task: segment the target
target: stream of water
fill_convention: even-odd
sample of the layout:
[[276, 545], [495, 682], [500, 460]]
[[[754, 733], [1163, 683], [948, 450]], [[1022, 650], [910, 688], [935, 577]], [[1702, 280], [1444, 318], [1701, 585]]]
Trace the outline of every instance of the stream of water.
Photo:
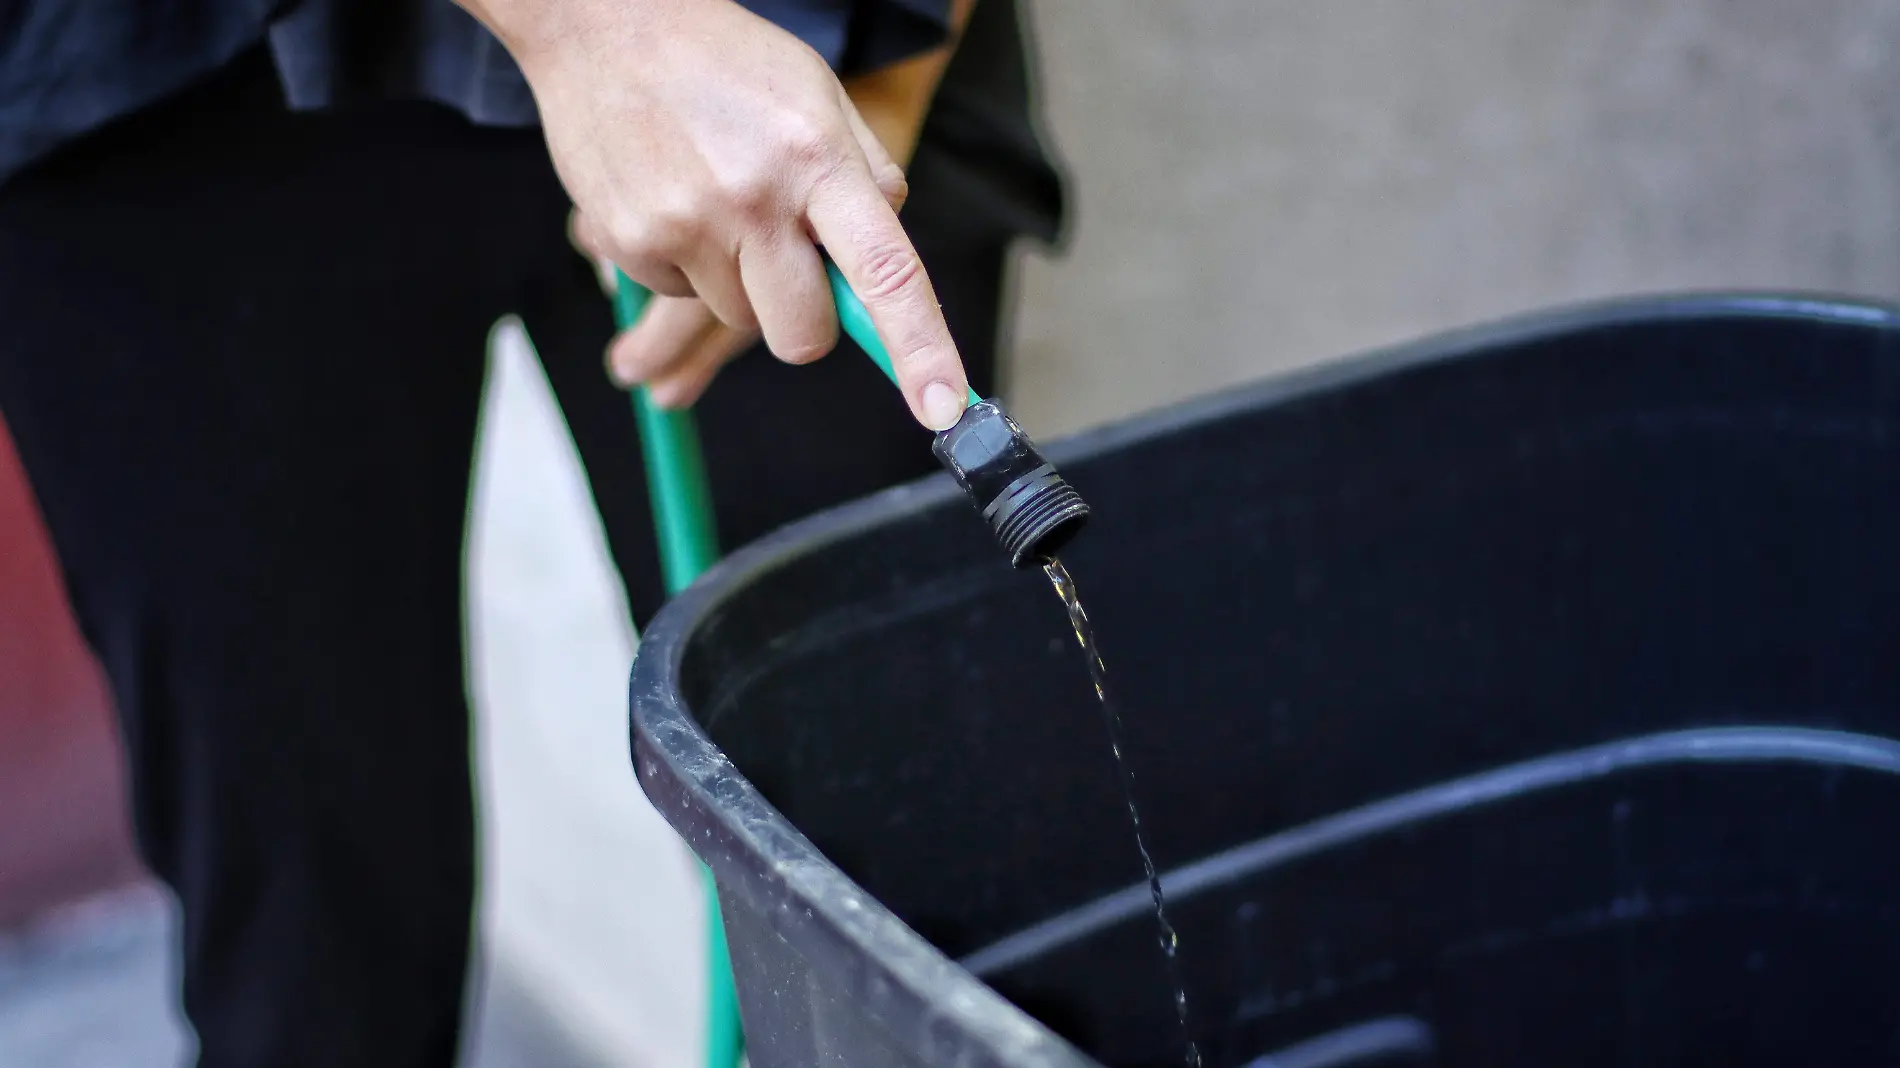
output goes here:
[[1082, 648], [1103, 715], [1110, 747], [1133, 831], [1134, 841], [1151, 890], [1160, 944], [1185, 1045], [1187, 1068], [1201, 1068], [1201, 1054], [1191, 1036], [1186, 995], [1181, 976], [1178, 935], [1167, 917], [1163, 889], [1148, 846], [1136, 802], [1134, 777], [1123, 751], [1121, 718], [1108, 690], [1104, 661], [1074, 580], [1059, 559], [1046, 565], [1044, 570], [1065, 607], [1077, 640]]

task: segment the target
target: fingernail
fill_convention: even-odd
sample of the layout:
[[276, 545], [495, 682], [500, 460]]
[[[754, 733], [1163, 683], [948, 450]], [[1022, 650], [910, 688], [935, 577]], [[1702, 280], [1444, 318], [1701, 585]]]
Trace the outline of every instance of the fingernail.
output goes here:
[[926, 425], [939, 432], [949, 429], [956, 424], [966, 407], [965, 398], [949, 385], [941, 381], [932, 381], [924, 390], [922, 400]]

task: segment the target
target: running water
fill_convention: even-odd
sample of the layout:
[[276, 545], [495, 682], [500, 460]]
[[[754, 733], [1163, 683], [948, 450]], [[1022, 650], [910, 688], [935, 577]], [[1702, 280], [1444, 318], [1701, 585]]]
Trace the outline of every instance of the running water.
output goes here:
[[1122, 752], [1122, 727], [1119, 714], [1108, 693], [1104, 663], [1073, 578], [1058, 559], [1043, 568], [1066, 609], [1076, 637], [1083, 650], [1093, 685], [1104, 715], [1110, 745], [1133, 830], [1135, 842], [1149, 884], [1168, 977], [1173, 987], [1176, 1012], [1186, 1046], [1187, 1068], [1201, 1068], [1201, 1056], [1189, 1029], [1187, 1002], [1178, 956], [1179, 938], [1166, 916], [1163, 889], [1147, 845], [1135, 798], [1133, 773]]

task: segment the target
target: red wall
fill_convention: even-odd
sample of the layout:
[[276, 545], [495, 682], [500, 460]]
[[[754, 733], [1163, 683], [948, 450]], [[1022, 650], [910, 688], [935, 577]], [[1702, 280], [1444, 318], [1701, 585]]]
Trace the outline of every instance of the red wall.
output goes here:
[[104, 680], [72, 621], [47, 536], [4, 425], [0, 423], [0, 928], [57, 904], [140, 878], [125, 814], [122, 760]]

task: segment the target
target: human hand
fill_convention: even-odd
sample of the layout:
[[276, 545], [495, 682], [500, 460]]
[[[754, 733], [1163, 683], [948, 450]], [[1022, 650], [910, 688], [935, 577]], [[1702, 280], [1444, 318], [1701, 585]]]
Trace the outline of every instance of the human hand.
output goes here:
[[[653, 295], [636, 325], [617, 333], [608, 345], [605, 362], [607, 373], [621, 388], [645, 387], [650, 400], [663, 409], [682, 409], [695, 404], [721, 368], [757, 341], [759, 335], [735, 330], [723, 324], [699, 298]], [[577, 208], [569, 216], [569, 238], [575, 249], [595, 265], [604, 294], [611, 299], [617, 283], [615, 266], [601, 250], [601, 242]]]
[[932, 430], [952, 426], [966, 404], [967, 380], [929, 280], [890, 203], [904, 195], [902, 172], [864, 122], [823, 60], [794, 37], [728, 0], [462, 0], [509, 47], [535, 92], [553, 159], [592, 243], [632, 278], [672, 301], [656, 301], [641, 324], [653, 328], [654, 350], [691, 351], [669, 377], [667, 392], [683, 395], [756, 330], [778, 358], [803, 363], [830, 351], [837, 339], [837, 318], [816, 243], [821, 244], [862, 299], [887, 347], [911, 413]]
[[[608, 374], [622, 389], [643, 386], [654, 403], [664, 409], [683, 409], [695, 404], [724, 365], [750, 348], [760, 335], [727, 327], [698, 297], [653, 296], [636, 325], [617, 334], [609, 344], [605, 361]], [[569, 216], [569, 242], [597, 268], [604, 293], [610, 297], [617, 282], [614, 266], [602, 250], [604, 243], [577, 208]], [[901, 196], [893, 198], [893, 208], [901, 208]]]

